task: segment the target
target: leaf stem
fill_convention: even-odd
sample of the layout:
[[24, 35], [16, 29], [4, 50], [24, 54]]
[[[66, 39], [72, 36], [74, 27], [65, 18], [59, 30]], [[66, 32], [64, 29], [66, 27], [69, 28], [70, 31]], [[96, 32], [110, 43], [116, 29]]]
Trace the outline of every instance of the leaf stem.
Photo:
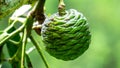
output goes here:
[[59, 0], [59, 6], [58, 7], [59, 15], [62, 16], [66, 14], [65, 9], [65, 7], [64, 0]]
[[21, 59], [21, 63], [20, 68], [24, 68], [24, 63], [25, 51], [27, 39], [28, 35], [27, 37], [28, 33], [27, 35], [27, 29], [25, 27], [24, 31], [22, 43], [22, 48]]
[[41, 51], [41, 47], [40, 49], [39, 45], [31, 35], [30, 37], [29, 37], [32, 42], [36, 48], [43, 61], [45, 64], [46, 68], [50, 68], [49, 67]]
[[4, 32], [8, 32], [13, 26], [14, 28], [15, 23], [17, 23], [17, 20], [15, 20], [8, 26], [10, 27], [7, 27], [4, 31]]

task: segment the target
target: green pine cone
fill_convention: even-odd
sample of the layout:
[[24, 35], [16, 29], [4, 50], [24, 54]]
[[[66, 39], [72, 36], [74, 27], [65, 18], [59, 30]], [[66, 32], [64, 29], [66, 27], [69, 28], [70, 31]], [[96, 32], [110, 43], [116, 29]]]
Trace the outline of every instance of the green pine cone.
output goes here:
[[74, 9], [69, 9], [71, 10], [65, 12], [67, 13], [63, 16], [59, 16], [59, 14], [57, 13], [51, 16], [49, 19], [45, 20], [45, 21], [42, 26], [41, 34], [43, 41], [46, 46], [46, 51], [51, 55], [58, 59], [61, 59], [66, 61], [70, 60], [74, 60], [75, 59], [84, 53], [88, 48], [90, 43], [91, 37], [89, 30], [88, 23], [86, 22], [86, 18], [84, 17], [82, 13], [80, 13]]

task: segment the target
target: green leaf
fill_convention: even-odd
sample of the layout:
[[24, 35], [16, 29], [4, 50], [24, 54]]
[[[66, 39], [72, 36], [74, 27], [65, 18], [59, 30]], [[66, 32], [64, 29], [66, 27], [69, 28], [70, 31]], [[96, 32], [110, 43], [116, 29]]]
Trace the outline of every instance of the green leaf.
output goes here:
[[[1, 35], [0, 33], [0, 42], [7, 37], [9, 35], [5, 32], [4, 31]], [[5, 41], [1, 43], [0, 44], [0, 46], [5, 43]]]
[[1, 30], [0, 33], [0, 35], [4, 32]]
[[[8, 50], [8, 52], [11, 58], [12, 56], [13, 58], [14, 54], [16, 54], [17, 51], [19, 47], [18, 44], [16, 44], [10, 41], [9, 40], [11, 40], [15, 42], [19, 42], [20, 40], [21, 39], [19, 34], [16, 34], [16, 35], [10, 38], [6, 43], [7, 48]], [[16, 67], [14, 68], [19, 68], [17, 67], [21, 65], [18, 64], [21, 62], [14, 60], [16, 59], [12, 60], [12, 63], [11, 64], [13, 68]], [[17, 28], [13, 27], [7, 32], [10, 33], [16, 30], [16, 29]]]
[[0, 46], [0, 65], [2, 62], [3, 57], [4, 59], [4, 55], [2, 49], [3, 51], [3, 46]]
[[30, 58], [26, 53], [26, 59], [28, 68], [33, 68], [32, 64], [30, 60]]
[[[2, 49], [3, 51], [3, 45], [5, 44], [1, 44], [0, 49], [0, 65], [2, 62], [3, 57], [4, 59], [4, 55]], [[3, 32], [4, 31], [0, 31], [0, 36]]]
[[[8, 50], [10, 57], [12, 57], [16, 52], [18, 48], [17, 44], [15, 44], [9, 41], [6, 42]], [[16, 42], [19, 42], [20, 40], [20, 36], [21, 35], [17, 34], [16, 35], [10, 38], [10, 40], [12, 40]], [[15, 29], [16, 31], [15, 27], [13, 27], [7, 32], [9, 33], [13, 32]]]

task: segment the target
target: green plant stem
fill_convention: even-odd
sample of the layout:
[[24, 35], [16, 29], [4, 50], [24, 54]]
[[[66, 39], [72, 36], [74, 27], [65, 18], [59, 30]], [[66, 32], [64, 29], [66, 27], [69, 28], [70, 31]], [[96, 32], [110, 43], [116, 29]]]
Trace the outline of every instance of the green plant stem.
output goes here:
[[[33, 21], [35, 15], [33, 14], [32, 14], [28, 16], [26, 20], [25, 25], [26, 25], [24, 29], [23, 42], [22, 41], [23, 45], [22, 43], [22, 49], [21, 60], [21, 64], [20, 68], [24, 68], [24, 63], [25, 51], [27, 39], [27, 37], [31, 36], [31, 32], [33, 24], [34, 19]], [[36, 8], [37, 10], [40, 4], [39, 3], [41, 1], [38, 1], [38, 4], [35, 6], [35, 9], [33, 9], [33, 12], [36, 11]]]
[[9, 36], [8, 30], [9, 31], [13, 26], [14, 28], [14, 23], [15, 25], [16, 21], [12, 21], [14, 22], [9, 26], [0, 34], [0, 44], [2, 44], [1, 41], [3, 41], [3, 39], [7, 37], [8, 36]]
[[14, 22], [10, 22], [12, 23], [8, 26], [10, 27], [7, 27], [4, 31], [4, 32], [8, 32], [13, 26], [14, 28], [15, 23], [17, 23], [17, 20], [12, 21]]
[[20, 68], [24, 68], [24, 63], [25, 51], [27, 40], [28, 37], [30, 36], [32, 28], [33, 22], [34, 20], [32, 19], [34, 19], [32, 15], [32, 14], [28, 16], [25, 22], [25, 26], [23, 34], [22, 47], [21, 62], [21, 64]]
[[16, 45], [17, 47], [21, 42], [21, 40], [19, 41], [18, 42], [10, 39], [9, 41], [8, 39], [9, 42]]
[[21, 64], [20, 68], [24, 68], [24, 63], [25, 51], [27, 39], [27, 34], [28, 36], [27, 31], [27, 29], [25, 27], [24, 32], [22, 44], [22, 48], [21, 59]]
[[[22, 26], [19, 27], [19, 28], [14, 31], [15, 31], [9, 34], [7, 34], [5, 35], [5, 38], [0, 38], [1, 41], [0, 41], [0, 46], [1, 46], [1, 44], [3, 44], [4, 42], [16, 34], [22, 31], [24, 29], [25, 25], [24, 23]], [[0, 37], [2, 37], [2, 35], [0, 35]], [[4, 36], [4, 35], [3, 36]]]
[[33, 43], [37, 50], [42, 59], [45, 64], [46, 68], [50, 68], [49, 67], [41, 51], [41, 47], [40, 49], [39, 45], [31, 35], [30, 37], [29, 37], [32, 43]]
[[59, 0], [59, 6], [58, 7], [59, 15], [62, 16], [66, 14], [65, 7], [64, 0]]

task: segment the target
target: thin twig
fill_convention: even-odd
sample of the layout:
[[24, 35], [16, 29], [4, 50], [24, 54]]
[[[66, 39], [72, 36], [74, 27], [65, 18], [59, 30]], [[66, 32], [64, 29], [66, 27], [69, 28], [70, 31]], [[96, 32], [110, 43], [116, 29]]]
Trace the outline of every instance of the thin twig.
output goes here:
[[22, 50], [21, 59], [21, 63], [20, 68], [24, 68], [24, 63], [25, 51], [27, 39], [27, 29], [25, 27], [24, 32], [22, 44]]
[[66, 14], [65, 7], [64, 0], [59, 0], [58, 11], [59, 11], [59, 15], [62, 16]]

